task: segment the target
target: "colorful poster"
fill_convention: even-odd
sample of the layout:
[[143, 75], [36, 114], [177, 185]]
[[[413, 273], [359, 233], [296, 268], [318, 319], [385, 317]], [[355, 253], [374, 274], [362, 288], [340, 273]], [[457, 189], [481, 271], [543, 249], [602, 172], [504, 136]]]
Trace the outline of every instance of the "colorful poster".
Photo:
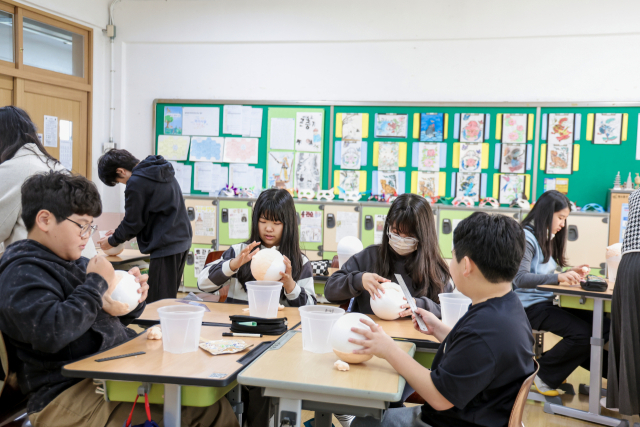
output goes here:
[[622, 114], [620, 113], [595, 113], [593, 144], [599, 144], [616, 145], [621, 144]]
[[503, 143], [501, 146], [501, 162], [500, 173], [525, 173], [526, 165], [526, 145], [517, 143], [515, 144], [509, 144]]
[[575, 115], [572, 113], [548, 113], [548, 128], [547, 144], [551, 145], [560, 143], [565, 144], [572, 144], [574, 141], [574, 123]]
[[186, 136], [181, 136], [159, 135], [158, 138], [158, 142], [157, 155], [161, 155], [167, 160], [172, 160], [187, 161], [190, 142], [190, 137]]
[[509, 204], [520, 198], [526, 198], [525, 193], [524, 195], [525, 189], [526, 177], [523, 175], [516, 175], [506, 174], [500, 175], [499, 194], [499, 204]]
[[388, 171], [399, 170], [399, 146], [397, 142], [381, 141], [377, 143], [379, 148], [378, 157], [378, 170]]
[[296, 180], [296, 188], [299, 190], [311, 190], [317, 193], [320, 189], [321, 173], [321, 157], [320, 153], [312, 153], [298, 152], [296, 155], [296, 164], [295, 168]]
[[202, 270], [205, 266], [207, 256], [210, 252], [214, 252], [216, 250], [209, 248], [194, 248], [194, 277], [198, 278]]
[[214, 237], [216, 236], [217, 214], [217, 206], [196, 206], [195, 209], [196, 217], [194, 225], [194, 236], [209, 236]]
[[223, 162], [234, 163], [241, 163], [254, 164], [258, 163], [258, 152], [259, 138], [242, 138], [226, 137], [225, 142], [223, 158]]
[[374, 217], [374, 244], [381, 244], [383, 239], [384, 227], [386, 220], [387, 215], [380, 215], [376, 214]]
[[183, 111], [182, 107], [174, 107], [166, 106], [164, 110], [164, 135], [182, 135], [182, 117]]
[[362, 141], [362, 113], [342, 113], [342, 139], [350, 141]]
[[323, 113], [319, 112], [296, 112], [296, 122], [295, 149], [298, 151], [317, 152], [321, 152], [322, 141]]
[[349, 141], [341, 140], [341, 169], [361, 169], [361, 153], [362, 141]]
[[268, 158], [268, 167], [267, 171], [268, 175], [267, 180], [267, 187], [270, 188], [275, 187], [285, 189], [294, 189], [294, 175], [293, 171], [294, 163], [294, 152], [284, 152], [270, 151]]
[[322, 242], [322, 212], [316, 211], [302, 211], [300, 214], [300, 242]]
[[408, 114], [376, 114], [375, 133], [375, 138], [384, 138], [388, 137], [397, 138], [407, 138], [408, 120]]
[[424, 143], [420, 142], [418, 150], [418, 170], [423, 171], [439, 171], [440, 167], [440, 145], [437, 143]]
[[249, 239], [249, 220], [248, 209], [243, 208], [229, 209], [229, 218], [228, 222], [229, 226], [229, 239]]
[[526, 143], [527, 137], [527, 132], [528, 114], [503, 114], [502, 133], [502, 143]]
[[[353, 191], [359, 191], [360, 187], [360, 172], [351, 170], [341, 170], [339, 177], [339, 187], [346, 192]], [[341, 191], [341, 198], [343, 193]]]
[[222, 162], [223, 157], [224, 139], [223, 137], [191, 137], [191, 146], [189, 160], [194, 162], [198, 161], [213, 162]]
[[420, 141], [425, 142], [443, 142], [444, 113], [421, 113], [420, 126]]
[[479, 202], [480, 187], [481, 173], [471, 173], [459, 172], [457, 174], [456, 193], [456, 197], [460, 196], [469, 198], [476, 202]]
[[484, 141], [484, 126], [485, 114], [468, 114], [462, 113], [460, 120], [460, 142], [468, 142], [475, 143]]
[[400, 184], [399, 177], [399, 172], [387, 171], [378, 171], [378, 194], [391, 195], [397, 195], [399, 190], [400, 190], [399, 185]]
[[482, 144], [479, 143], [475, 144], [469, 144], [461, 143], [460, 146], [460, 167], [459, 165], [460, 172], [481, 172]]
[[418, 179], [417, 188], [418, 194], [424, 197], [437, 197], [439, 188], [439, 172], [418, 172]]
[[216, 107], [183, 107], [183, 125], [182, 134], [185, 135], [210, 136], [219, 136], [219, 129], [220, 109]]
[[549, 174], [572, 174], [573, 145], [572, 143], [567, 144], [562, 143], [547, 144], [547, 150], [546, 173]]

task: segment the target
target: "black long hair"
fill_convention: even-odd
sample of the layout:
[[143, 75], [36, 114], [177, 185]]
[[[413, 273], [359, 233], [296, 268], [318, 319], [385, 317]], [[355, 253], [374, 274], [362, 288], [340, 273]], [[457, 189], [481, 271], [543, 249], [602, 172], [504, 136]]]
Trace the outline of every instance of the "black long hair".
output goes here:
[[0, 164], [13, 158], [16, 152], [26, 144], [32, 143], [37, 146], [38, 152], [31, 150], [40, 157], [44, 156], [46, 158], [45, 162], [59, 163], [58, 161], [48, 153], [38, 138], [36, 126], [25, 111], [17, 107], [11, 106], [0, 107]]
[[[297, 218], [294, 201], [291, 195], [286, 189], [268, 189], [261, 193], [256, 202], [253, 211], [250, 237], [246, 244], [261, 241], [259, 230], [260, 217], [270, 221], [277, 221], [283, 223], [283, 229], [279, 247], [279, 252], [290, 260], [292, 267], [292, 277], [294, 281], [298, 280], [302, 271], [302, 259], [299, 241], [299, 236]], [[250, 262], [240, 267], [237, 277], [244, 289], [246, 282], [255, 280], [251, 273]]]
[[385, 222], [382, 239], [382, 243], [378, 246], [379, 262], [375, 268], [379, 269], [378, 274], [386, 278], [393, 277], [394, 271], [394, 261], [399, 257], [390, 246], [388, 236], [389, 230], [394, 228], [400, 233], [415, 237], [419, 241], [416, 251], [409, 255], [405, 263], [405, 269], [416, 287], [422, 286], [418, 296], [426, 296], [439, 304], [438, 295], [443, 291], [450, 278], [449, 268], [442, 256], [437, 237], [434, 216], [429, 204], [425, 198], [416, 194], [406, 193], [401, 195], [392, 203]]
[[565, 195], [555, 190], [551, 190], [543, 193], [537, 201], [532, 209], [522, 222], [523, 227], [528, 226], [533, 229], [533, 233], [537, 240], [541, 248], [544, 258], [543, 263], [547, 263], [551, 257], [559, 266], [563, 267], [567, 265], [567, 261], [565, 257], [565, 246], [567, 238], [566, 224], [552, 239], [552, 230], [551, 230], [554, 213], [566, 209], [570, 209], [570, 201]]

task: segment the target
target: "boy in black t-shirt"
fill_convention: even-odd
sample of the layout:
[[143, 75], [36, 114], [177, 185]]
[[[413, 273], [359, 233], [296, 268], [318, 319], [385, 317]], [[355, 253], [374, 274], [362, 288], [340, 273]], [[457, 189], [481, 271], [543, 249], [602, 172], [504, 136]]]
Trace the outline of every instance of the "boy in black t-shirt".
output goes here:
[[[370, 418], [356, 418], [351, 427], [380, 426], [384, 427], [407, 426], [481, 426], [492, 427], [507, 426], [513, 405], [524, 380], [534, 372], [533, 351], [533, 339], [530, 326], [520, 300], [512, 290], [511, 282], [517, 271], [524, 252], [525, 238], [521, 226], [514, 220], [505, 216], [475, 213], [458, 224], [454, 233], [454, 255], [451, 265], [451, 275], [458, 289], [473, 301], [468, 311], [453, 328], [446, 326], [430, 312], [417, 309], [428, 328], [426, 334], [435, 336], [441, 343], [430, 370], [426, 369], [399, 348], [385, 332], [371, 321], [363, 320], [369, 329], [352, 329], [366, 336], [366, 340], [350, 340], [366, 347], [353, 353], [373, 354], [388, 361], [427, 402], [421, 407], [389, 409], [381, 421]], [[414, 327], [419, 330], [414, 316]]]

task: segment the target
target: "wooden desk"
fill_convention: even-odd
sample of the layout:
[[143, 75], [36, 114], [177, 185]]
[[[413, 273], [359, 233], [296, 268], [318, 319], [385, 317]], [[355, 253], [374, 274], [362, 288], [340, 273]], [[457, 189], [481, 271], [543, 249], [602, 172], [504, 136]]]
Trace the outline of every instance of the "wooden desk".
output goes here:
[[375, 322], [382, 327], [387, 334], [396, 339], [400, 339], [415, 343], [420, 348], [429, 348], [437, 350], [439, 346], [439, 341], [434, 336], [426, 335], [414, 329], [411, 318], [401, 318], [391, 321], [383, 320], [374, 315], [367, 315]]
[[[278, 340], [271, 350], [265, 352], [238, 376], [238, 383], [246, 385], [265, 387], [264, 395], [279, 398], [279, 412], [276, 416], [275, 426], [280, 424], [279, 418], [282, 411], [291, 411], [297, 413], [297, 425], [300, 425], [302, 401], [305, 409], [316, 411], [316, 427], [331, 426], [331, 412], [345, 413], [362, 416], [370, 415], [380, 418], [390, 402], [399, 400], [405, 387], [405, 381], [386, 360], [375, 357], [362, 364], [351, 364], [349, 372], [338, 371], [333, 365], [337, 358], [334, 353], [317, 354], [303, 351], [301, 332], [289, 331]], [[412, 342], [398, 342], [401, 349], [413, 356], [416, 347]]]
[[[132, 262], [150, 259], [150, 255], [146, 254], [142, 254], [140, 251], [131, 249], [125, 249], [122, 253], [116, 256], [106, 256], [106, 258], [111, 264], [115, 266]], [[98, 255], [105, 255], [101, 249], [97, 250]]]

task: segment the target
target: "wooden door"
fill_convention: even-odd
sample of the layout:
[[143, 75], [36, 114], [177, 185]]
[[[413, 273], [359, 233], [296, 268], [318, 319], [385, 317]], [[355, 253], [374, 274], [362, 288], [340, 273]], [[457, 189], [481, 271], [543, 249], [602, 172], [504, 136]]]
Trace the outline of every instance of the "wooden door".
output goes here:
[[0, 107], [8, 106], [13, 105], [14, 87], [14, 81], [13, 77], [2, 75], [0, 75]]

